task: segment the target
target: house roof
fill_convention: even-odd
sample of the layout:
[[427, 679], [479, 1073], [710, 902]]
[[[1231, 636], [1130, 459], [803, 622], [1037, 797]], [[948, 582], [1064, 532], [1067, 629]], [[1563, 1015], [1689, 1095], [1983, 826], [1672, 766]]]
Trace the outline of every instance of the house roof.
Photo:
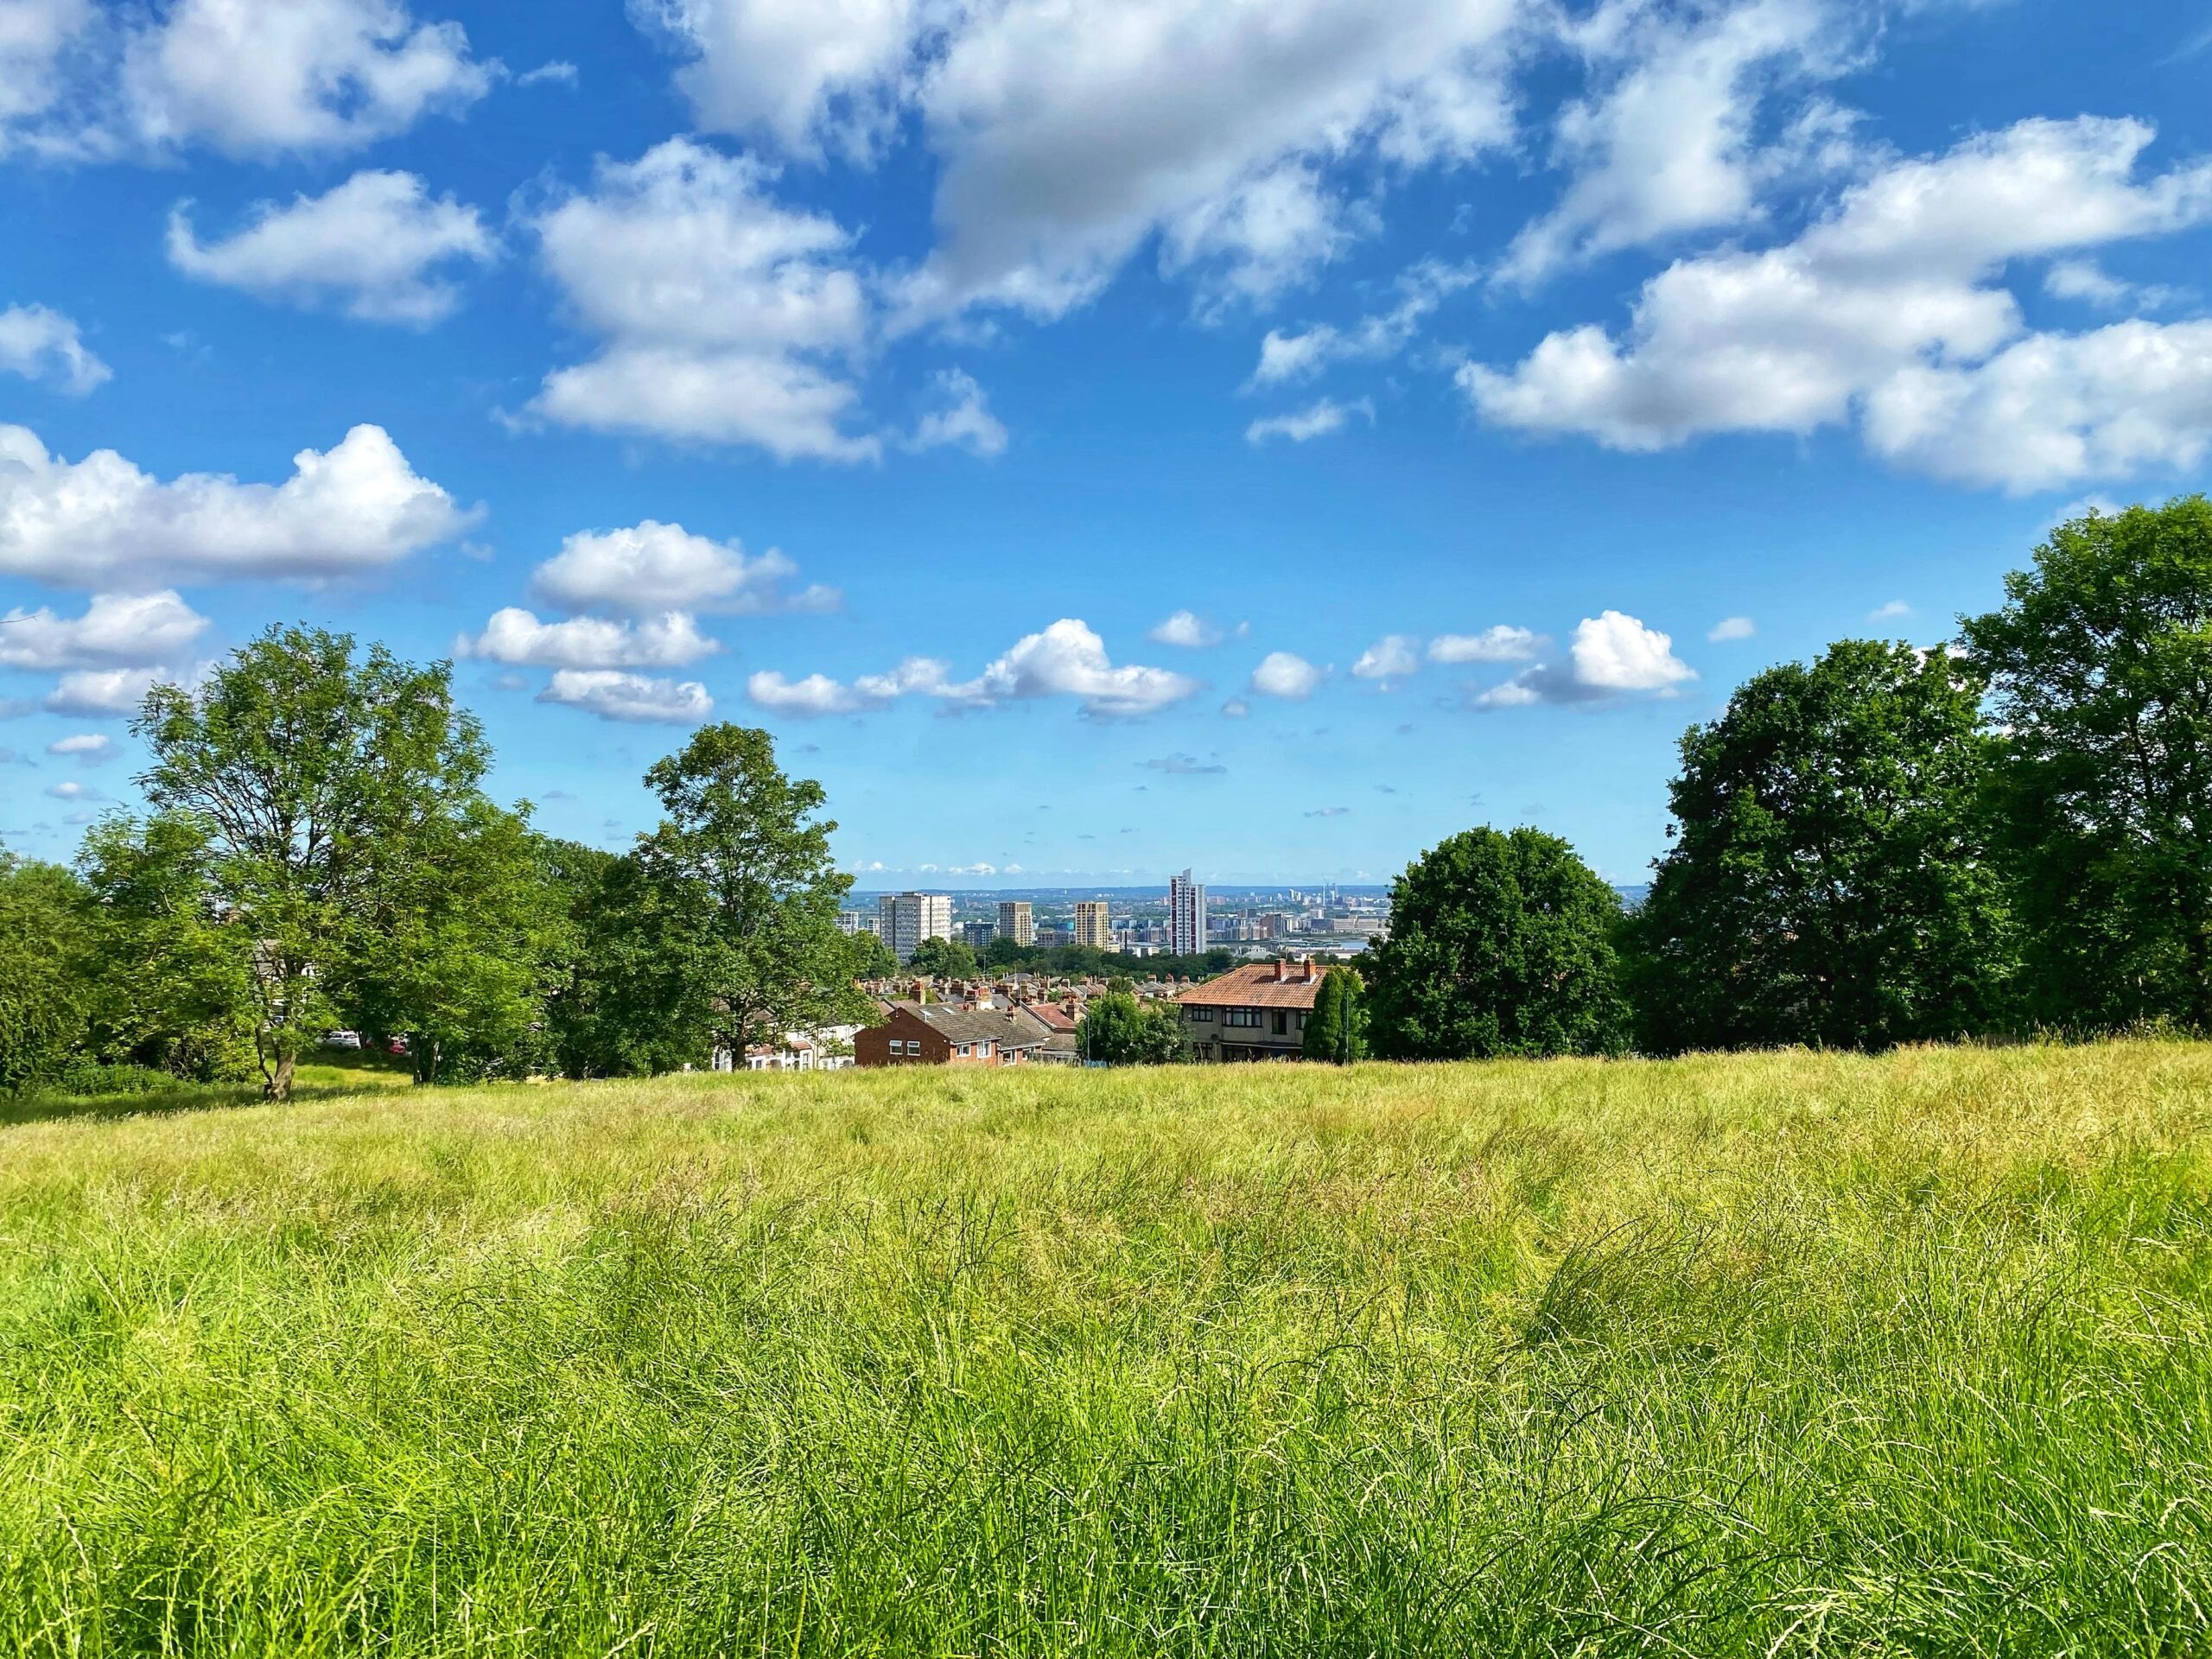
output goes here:
[[1174, 999], [1179, 1004], [1214, 1007], [1251, 1007], [1312, 1010], [1325, 976], [1315, 967], [1311, 978], [1303, 977], [1306, 965], [1287, 964], [1286, 978], [1277, 979], [1279, 964], [1271, 962], [1243, 965], [1217, 977], [1179, 992]]
[[952, 1008], [933, 1004], [918, 1004], [902, 1001], [893, 1005], [895, 1010], [916, 1017], [952, 1043], [992, 1042], [1003, 1049], [1037, 1046], [1042, 1038], [1022, 1029], [1010, 1015], [1001, 1013]]

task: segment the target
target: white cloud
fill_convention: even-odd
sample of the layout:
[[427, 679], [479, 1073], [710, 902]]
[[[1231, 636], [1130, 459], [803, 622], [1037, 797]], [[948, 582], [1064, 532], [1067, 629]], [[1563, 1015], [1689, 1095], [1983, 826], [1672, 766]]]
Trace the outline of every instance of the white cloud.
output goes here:
[[416, 22], [401, 0], [179, 0], [124, 42], [119, 78], [128, 125], [139, 142], [161, 149], [200, 140], [234, 156], [348, 150], [404, 130], [425, 114], [461, 111], [487, 92], [499, 66], [472, 59], [465, 31], [454, 22]]
[[1720, 643], [1746, 639], [1754, 637], [1757, 626], [1750, 617], [1733, 615], [1722, 619], [1709, 630], [1707, 636], [1709, 642]]
[[910, 694], [933, 697], [955, 707], [983, 708], [1010, 701], [1067, 696], [1077, 699], [1086, 715], [1106, 719], [1149, 715], [1197, 693], [1202, 682], [1160, 667], [1112, 664], [1102, 638], [1078, 619], [1061, 619], [1039, 632], [1026, 636], [971, 680], [954, 682], [946, 664], [935, 658], [910, 658], [887, 674], [860, 677], [849, 684], [817, 672], [793, 682], [777, 671], [755, 672], [747, 682], [748, 696], [765, 709], [797, 716], [857, 714], [880, 708]]
[[60, 141], [58, 137], [25, 130], [60, 103], [67, 89], [64, 58], [86, 37], [98, 20], [90, 0], [12, 0], [0, 10], [0, 152], [8, 149], [11, 139], [22, 139], [41, 149]]
[[556, 622], [542, 621], [528, 610], [509, 607], [493, 613], [482, 632], [455, 640], [455, 656], [510, 664], [567, 668], [663, 668], [683, 666], [721, 650], [720, 643], [701, 633], [693, 616], [675, 610], [634, 623], [583, 616]]
[[1914, 614], [1913, 607], [1904, 601], [1892, 599], [1869, 613], [1868, 620], [1877, 622], [1906, 619]]
[[977, 455], [988, 457], [1002, 454], [1007, 444], [1007, 429], [988, 411], [988, 400], [980, 385], [966, 372], [957, 369], [939, 372], [931, 381], [943, 406], [925, 415], [906, 445], [916, 451], [949, 446], [965, 448]]
[[1386, 680], [1407, 677], [1417, 672], [1421, 657], [1421, 642], [1412, 635], [1393, 634], [1384, 637], [1363, 652], [1352, 666], [1351, 673], [1363, 679]]
[[1340, 430], [1352, 414], [1363, 414], [1372, 423], [1374, 410], [1370, 401], [1363, 397], [1345, 404], [1325, 397], [1303, 410], [1276, 416], [1256, 419], [1247, 427], [1246, 441], [1255, 445], [1278, 436], [1299, 444]]
[[1524, 627], [1508, 625], [1497, 625], [1471, 635], [1449, 634], [1438, 636], [1430, 641], [1427, 652], [1431, 661], [1453, 664], [1532, 660], [1548, 642], [1547, 638]]
[[1228, 635], [1220, 626], [1187, 609], [1181, 609], [1172, 613], [1147, 632], [1147, 638], [1153, 643], [1191, 648], [1206, 648], [1218, 644]]
[[1243, 719], [1249, 715], [1249, 705], [1243, 698], [1231, 697], [1223, 703], [1220, 712], [1224, 716], [1235, 719]]
[[862, 159], [895, 118], [896, 77], [922, 9], [912, 0], [632, 0], [632, 12], [660, 26], [692, 59], [676, 77], [700, 125], [707, 130], [770, 137], [791, 153], [818, 158], [827, 148]]
[[736, 542], [719, 542], [685, 531], [681, 525], [647, 519], [636, 525], [607, 531], [579, 531], [564, 539], [560, 553], [536, 569], [530, 585], [536, 596], [566, 611], [651, 617], [673, 611], [747, 615], [781, 611], [818, 611], [836, 608], [840, 598], [834, 589], [815, 586], [791, 594], [785, 587], [797, 575], [797, 566], [778, 549], [749, 556]]
[[109, 367], [83, 345], [77, 324], [69, 318], [42, 305], [13, 306], [0, 313], [0, 371], [51, 384], [71, 394], [85, 395], [112, 377]]
[[362, 170], [320, 197], [296, 196], [289, 206], [258, 203], [247, 226], [228, 239], [204, 245], [198, 240], [182, 203], [172, 212], [166, 237], [168, 257], [176, 269], [195, 278], [298, 303], [340, 301], [349, 315], [364, 320], [425, 327], [448, 315], [459, 302], [459, 289], [446, 274], [455, 262], [489, 263], [498, 245], [474, 207], [461, 205], [451, 194], [433, 200], [421, 178], [410, 173]]
[[866, 460], [880, 454], [880, 441], [842, 429], [858, 396], [845, 370], [866, 344], [869, 311], [859, 276], [844, 264], [850, 238], [831, 218], [784, 208], [764, 192], [771, 174], [751, 158], [726, 156], [686, 138], [668, 140], [632, 163], [599, 162], [593, 193], [568, 195], [534, 219], [544, 262], [578, 321], [604, 341], [599, 357], [549, 374], [531, 410], [559, 423], [701, 442], [754, 444], [780, 459]]
[[1490, 708], [1522, 706], [1539, 702], [1571, 703], [1605, 700], [1631, 694], [1669, 695], [1681, 683], [1698, 677], [1694, 671], [1673, 655], [1671, 637], [1618, 611], [1610, 609], [1577, 624], [1566, 664], [1540, 664], [1472, 697], [1474, 706]]
[[242, 484], [227, 475], [190, 473], [165, 484], [111, 450], [97, 450], [75, 464], [48, 454], [34, 433], [19, 426], [0, 426], [0, 572], [62, 587], [82, 588], [245, 577], [327, 578], [381, 569], [461, 533], [478, 514], [458, 508], [447, 491], [416, 474], [383, 428], [363, 423], [327, 452], [303, 449], [294, 457], [294, 474], [281, 485]]
[[1366, 216], [1322, 176], [1328, 163], [1358, 156], [1395, 167], [1471, 158], [1510, 135], [1503, 43], [1522, 9], [1516, 0], [1297, 0], [1292, 4], [1224, 3], [1222, 0], [1122, 0], [1111, 6], [1077, 6], [1063, 0], [1013, 0], [957, 14], [920, 61], [900, 67], [941, 168], [934, 209], [940, 242], [907, 296], [919, 312], [940, 315], [982, 301], [1053, 317], [1090, 298], [1157, 232], [1164, 260], [1223, 294], [1258, 297], [1300, 279], [1338, 251]]
[[680, 682], [612, 670], [558, 668], [537, 701], [582, 709], [606, 721], [636, 723], [698, 724], [710, 716], [715, 704], [703, 685], [695, 681]]
[[60, 670], [105, 665], [137, 664], [174, 658], [188, 651], [208, 625], [208, 619], [195, 613], [173, 589], [140, 595], [102, 594], [92, 598], [83, 616], [73, 619], [58, 616], [48, 607], [32, 612], [13, 607], [0, 620], [0, 667], [29, 670]]
[[[1592, 325], [1552, 334], [1510, 372], [1467, 364], [1459, 382], [1485, 419], [1537, 433], [1584, 432], [1614, 448], [1651, 451], [1714, 430], [1805, 432], [1847, 421], [1864, 402], [1868, 440], [1885, 457], [1941, 474], [2019, 487], [2180, 459], [2196, 452], [2206, 344], [2196, 325], [2122, 324], [2088, 336], [2021, 335], [2019, 306], [1994, 280], [2007, 262], [2180, 229], [2212, 217], [2212, 162], [2192, 164], [2138, 183], [2135, 163], [2153, 134], [2139, 121], [2030, 121], [1965, 142], [1941, 158], [1895, 161], [1853, 189], [1792, 243], [1762, 252], [1729, 251], [1678, 262], [1643, 285], [1624, 343]], [[2153, 374], [2150, 410], [2131, 421], [2111, 407], [2110, 378], [2121, 363]], [[1949, 410], [1975, 424], [1956, 460], [1932, 440], [1931, 410]], [[1986, 445], [2009, 428], [2038, 459], [2000, 465]]]
[[50, 798], [70, 802], [99, 799], [96, 791], [87, 785], [73, 780], [66, 780], [50, 785], [43, 791]]
[[1817, 0], [1760, 0], [1688, 16], [1629, 0], [1613, 0], [1567, 33], [1606, 84], [1596, 96], [1565, 105], [1557, 118], [1554, 161], [1574, 175], [1556, 208], [1518, 233], [1500, 267], [1504, 280], [1530, 283], [1566, 265], [1611, 251], [1655, 243], [1693, 231], [1736, 225], [1754, 216], [1761, 168], [1776, 162], [1754, 152], [1754, 124], [1764, 97], [1781, 78], [1831, 73], [1841, 67], [1827, 7]]
[[49, 713], [92, 718], [120, 718], [137, 715], [149, 692], [157, 684], [177, 683], [177, 676], [156, 668], [126, 667], [101, 670], [79, 670], [65, 674], [41, 704]]
[[543, 84], [557, 84], [573, 87], [579, 83], [579, 72], [576, 65], [567, 60], [553, 60], [516, 75], [514, 84], [518, 88]]
[[1326, 671], [1289, 652], [1278, 651], [1268, 653], [1252, 671], [1248, 689], [1256, 694], [1292, 700], [1302, 700], [1309, 696], [1326, 676]]
[[75, 759], [82, 765], [89, 766], [99, 765], [111, 757], [114, 747], [112, 740], [104, 734], [75, 734], [60, 739], [48, 746], [47, 753], [54, 756]]
[[1397, 279], [1402, 298], [1391, 309], [1367, 316], [1345, 330], [1324, 323], [1292, 334], [1271, 328], [1262, 340], [1260, 358], [1249, 384], [1254, 387], [1274, 385], [1308, 378], [1334, 361], [1378, 360], [1395, 355], [1411, 342], [1421, 324], [1447, 296], [1475, 281], [1472, 270], [1428, 260], [1414, 266]]

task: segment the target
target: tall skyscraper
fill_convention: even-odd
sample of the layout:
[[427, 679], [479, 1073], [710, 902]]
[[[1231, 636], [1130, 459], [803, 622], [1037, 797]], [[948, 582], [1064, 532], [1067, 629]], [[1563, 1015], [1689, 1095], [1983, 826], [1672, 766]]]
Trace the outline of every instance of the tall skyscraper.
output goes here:
[[1207, 949], [1205, 887], [1194, 882], [1190, 868], [1171, 879], [1168, 899], [1168, 949], [1176, 955], [1195, 955]]
[[1074, 944], [1105, 950], [1112, 947], [1109, 906], [1107, 901], [1077, 901], [1074, 906]]
[[951, 900], [948, 895], [910, 892], [882, 895], [879, 901], [880, 935], [901, 963], [908, 961], [923, 941], [931, 938], [952, 939]]
[[1001, 901], [997, 907], [997, 936], [1024, 946], [1034, 945], [1035, 931], [1031, 902], [1027, 901]]

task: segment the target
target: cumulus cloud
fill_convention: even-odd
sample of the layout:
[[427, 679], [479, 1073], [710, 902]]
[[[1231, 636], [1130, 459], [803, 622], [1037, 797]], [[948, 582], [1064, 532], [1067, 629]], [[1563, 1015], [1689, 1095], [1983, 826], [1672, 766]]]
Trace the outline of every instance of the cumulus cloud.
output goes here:
[[82, 617], [64, 617], [44, 607], [34, 612], [16, 607], [0, 620], [0, 667], [34, 671], [135, 664], [169, 658], [187, 652], [209, 624], [171, 589], [144, 594], [104, 594], [92, 597]]
[[96, 800], [99, 798], [97, 791], [89, 785], [74, 780], [64, 780], [48, 786], [44, 792], [50, 798], [68, 802]]
[[1243, 698], [1232, 697], [1224, 702], [1220, 712], [1224, 717], [1240, 719], [1247, 717], [1249, 713], [1249, 705]]
[[828, 150], [864, 160], [896, 118], [897, 76], [919, 17], [916, 0], [633, 0], [632, 12], [658, 27], [690, 60], [676, 76], [699, 124], [707, 130], [766, 137], [794, 154], [818, 159]]
[[591, 192], [569, 194], [534, 218], [544, 264], [577, 321], [602, 340], [598, 357], [548, 374], [531, 411], [560, 424], [713, 444], [753, 444], [783, 460], [866, 461], [880, 454], [880, 440], [844, 429], [858, 394], [848, 371], [867, 341], [869, 312], [861, 278], [848, 264], [850, 237], [832, 218], [783, 207], [766, 193], [771, 173], [759, 162], [680, 137], [663, 143], [634, 162], [600, 162]]
[[1709, 630], [1707, 636], [1709, 642], [1719, 643], [1745, 639], [1755, 636], [1756, 627], [1752, 619], [1745, 616], [1735, 615], [1723, 618]]
[[570, 612], [655, 617], [671, 611], [754, 615], [782, 611], [833, 610], [841, 601], [836, 590], [816, 585], [792, 592], [789, 586], [798, 574], [795, 563], [777, 549], [749, 556], [737, 542], [721, 542], [686, 531], [681, 525], [649, 519], [623, 529], [577, 532], [566, 537], [558, 554], [536, 569], [531, 588], [540, 600]]
[[19, 143], [38, 149], [68, 148], [73, 143], [68, 135], [39, 131], [38, 122], [62, 102], [68, 87], [67, 58], [84, 44], [99, 20], [90, 0], [15, 0], [0, 16], [0, 153]]
[[1277, 436], [1299, 444], [1340, 430], [1354, 413], [1363, 415], [1372, 423], [1373, 408], [1371, 401], [1363, 397], [1346, 404], [1325, 397], [1302, 410], [1275, 416], [1255, 419], [1246, 429], [1247, 442], [1257, 445]]
[[[2031, 120], [1967, 140], [1940, 157], [1895, 161], [1845, 194], [1834, 207], [1789, 243], [1763, 251], [1729, 251], [1677, 262], [1643, 285], [1624, 340], [1590, 324], [1552, 334], [1510, 372], [1467, 364], [1458, 381], [1484, 419], [1535, 433], [1585, 433], [1615, 448], [1653, 451], [1715, 431], [1808, 432], [1864, 411], [1868, 445], [1891, 461], [1963, 481], [2025, 490], [2158, 465], [2186, 466], [2204, 452], [2212, 391], [2212, 324], [2125, 322], [2087, 335], [2023, 334], [2018, 303], [1996, 280], [2008, 262], [2176, 231], [2212, 218], [2212, 161], [2138, 181], [2137, 164], [2153, 132], [2139, 121], [2084, 118], [2068, 121]], [[2127, 376], [2142, 376], [2143, 397], [2123, 404], [2116, 387]]]
[[42, 699], [41, 707], [51, 714], [90, 718], [124, 718], [138, 714], [147, 696], [156, 684], [181, 683], [178, 676], [164, 669], [147, 667], [123, 667], [108, 669], [73, 671], [61, 676], [54, 689]]
[[457, 264], [486, 264], [493, 258], [498, 244], [474, 207], [461, 205], [450, 194], [433, 200], [421, 178], [405, 172], [363, 170], [319, 197], [296, 196], [289, 207], [265, 201], [256, 206], [246, 226], [227, 239], [202, 244], [182, 203], [171, 213], [166, 242], [170, 262], [188, 276], [304, 305], [334, 301], [356, 319], [423, 327], [448, 316], [459, 302], [460, 290], [448, 274]]
[[69, 318], [42, 305], [11, 306], [0, 313], [0, 371], [50, 385], [75, 396], [86, 394], [112, 377], [109, 367], [83, 345], [78, 326]]
[[1086, 715], [1103, 718], [1133, 717], [1154, 712], [1194, 695], [1203, 683], [1161, 667], [1112, 664], [1102, 638], [1078, 619], [1063, 619], [1038, 632], [1026, 636], [971, 680], [955, 682], [945, 662], [912, 657], [887, 674], [860, 677], [848, 684], [817, 672], [794, 681], [776, 671], [756, 672], [747, 683], [748, 696], [764, 709], [802, 717], [868, 712], [912, 694], [932, 697], [953, 707], [985, 708], [1005, 702], [1065, 696], [1077, 700]]
[[113, 741], [102, 734], [73, 734], [58, 740], [48, 746], [47, 753], [56, 757], [75, 759], [79, 764], [89, 766], [100, 765], [113, 753]]
[[633, 723], [699, 724], [712, 714], [714, 704], [704, 686], [698, 682], [647, 677], [613, 670], [562, 668], [556, 671], [537, 701], [582, 709], [605, 721]]
[[1527, 284], [1590, 257], [1700, 230], [1738, 225], [1755, 216], [1761, 176], [1810, 145], [1847, 153], [1848, 124], [1819, 104], [1771, 154], [1759, 152], [1753, 128], [1764, 99], [1780, 81], [1836, 73], [1848, 61], [1829, 9], [1817, 0], [1761, 0], [1708, 10], [1664, 10], [1627, 0], [1612, 0], [1567, 31], [1602, 85], [1592, 96], [1566, 104], [1556, 118], [1553, 162], [1573, 176], [1556, 208], [1518, 232], [1499, 269], [1502, 279]]
[[978, 455], [990, 457], [1003, 453], [1007, 442], [1007, 429], [990, 412], [984, 391], [973, 378], [958, 369], [938, 372], [931, 384], [940, 405], [925, 414], [907, 442], [907, 448], [922, 450], [948, 446], [963, 448]]
[[1879, 622], [1907, 619], [1914, 614], [1913, 607], [1900, 599], [1893, 599], [1878, 607], [1868, 613], [1868, 621]]
[[1452, 294], [1477, 280], [1472, 269], [1430, 260], [1417, 264], [1399, 277], [1400, 301], [1389, 310], [1367, 316], [1346, 328], [1320, 323], [1294, 333], [1271, 328], [1262, 340], [1260, 358], [1248, 385], [1255, 388], [1281, 385], [1309, 378], [1336, 361], [1381, 360], [1395, 355], [1411, 343], [1423, 321]]
[[2043, 289], [2051, 297], [2082, 302], [2108, 310], [2131, 305], [2153, 310], [2181, 297], [2175, 289], [2163, 285], [2139, 285], [2113, 276], [2094, 258], [2082, 257], [2055, 260], [2046, 271]]
[[[1172, 613], [1147, 632], [1147, 638], [1153, 643], [1191, 648], [1206, 648], [1218, 644], [1229, 637], [1229, 632], [1188, 609], [1181, 609]], [[1240, 635], [1245, 631], [1243, 624], [1235, 632]]]
[[1393, 634], [1383, 637], [1363, 652], [1352, 666], [1352, 673], [1359, 678], [1382, 681], [1408, 677], [1417, 671], [1421, 662], [1421, 642], [1412, 635]]
[[1540, 702], [1568, 703], [1596, 702], [1633, 695], [1670, 695], [1680, 683], [1697, 678], [1695, 672], [1673, 654], [1671, 637], [1621, 612], [1610, 609], [1578, 623], [1565, 664], [1539, 664], [1473, 696], [1474, 706], [1486, 708], [1516, 707]]
[[1533, 660], [1548, 642], [1546, 638], [1528, 628], [1508, 625], [1495, 625], [1476, 634], [1441, 634], [1430, 640], [1427, 652], [1431, 661], [1455, 664]]
[[700, 632], [695, 619], [685, 612], [671, 611], [635, 622], [586, 616], [559, 621], [542, 621], [529, 610], [509, 607], [494, 613], [481, 632], [455, 639], [455, 656], [508, 664], [565, 668], [681, 667], [721, 650], [721, 644]]
[[1326, 671], [1291, 652], [1279, 650], [1268, 654], [1252, 671], [1248, 689], [1256, 694], [1289, 700], [1302, 700], [1309, 696], [1326, 676]]
[[120, 87], [126, 123], [137, 141], [160, 149], [198, 141], [237, 156], [342, 151], [403, 131], [428, 113], [458, 113], [487, 92], [500, 67], [472, 58], [465, 31], [454, 22], [417, 22], [401, 0], [179, 0], [128, 35], [122, 50]]
[[294, 474], [280, 485], [242, 484], [232, 476], [192, 473], [162, 483], [111, 450], [97, 450], [75, 464], [48, 454], [35, 434], [20, 426], [0, 426], [0, 572], [72, 588], [251, 577], [329, 578], [379, 569], [460, 534], [478, 514], [459, 507], [443, 488], [417, 475], [383, 428], [362, 423], [327, 452], [304, 448], [294, 457]]

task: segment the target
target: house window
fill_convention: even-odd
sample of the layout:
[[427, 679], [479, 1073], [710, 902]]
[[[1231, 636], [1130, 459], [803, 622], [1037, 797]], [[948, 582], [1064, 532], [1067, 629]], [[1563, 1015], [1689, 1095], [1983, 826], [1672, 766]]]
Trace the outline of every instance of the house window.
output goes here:
[[1257, 1008], [1245, 1008], [1231, 1007], [1224, 1011], [1224, 1023], [1229, 1027], [1257, 1028], [1261, 1023], [1262, 1011]]
[[967, 1058], [971, 1058], [973, 1054], [973, 1049], [972, 1045], [963, 1044], [959, 1046], [958, 1052], [961, 1057]]
[[1273, 1020], [1273, 1033], [1279, 1036], [1287, 1035], [1288, 1031], [1288, 1016], [1287, 1012], [1279, 1010], [1274, 1013]]
[[1192, 1022], [1205, 1023], [1212, 1023], [1215, 1017], [1213, 1009], [1206, 1007], [1193, 1007], [1185, 1009], [1188, 1017]]

